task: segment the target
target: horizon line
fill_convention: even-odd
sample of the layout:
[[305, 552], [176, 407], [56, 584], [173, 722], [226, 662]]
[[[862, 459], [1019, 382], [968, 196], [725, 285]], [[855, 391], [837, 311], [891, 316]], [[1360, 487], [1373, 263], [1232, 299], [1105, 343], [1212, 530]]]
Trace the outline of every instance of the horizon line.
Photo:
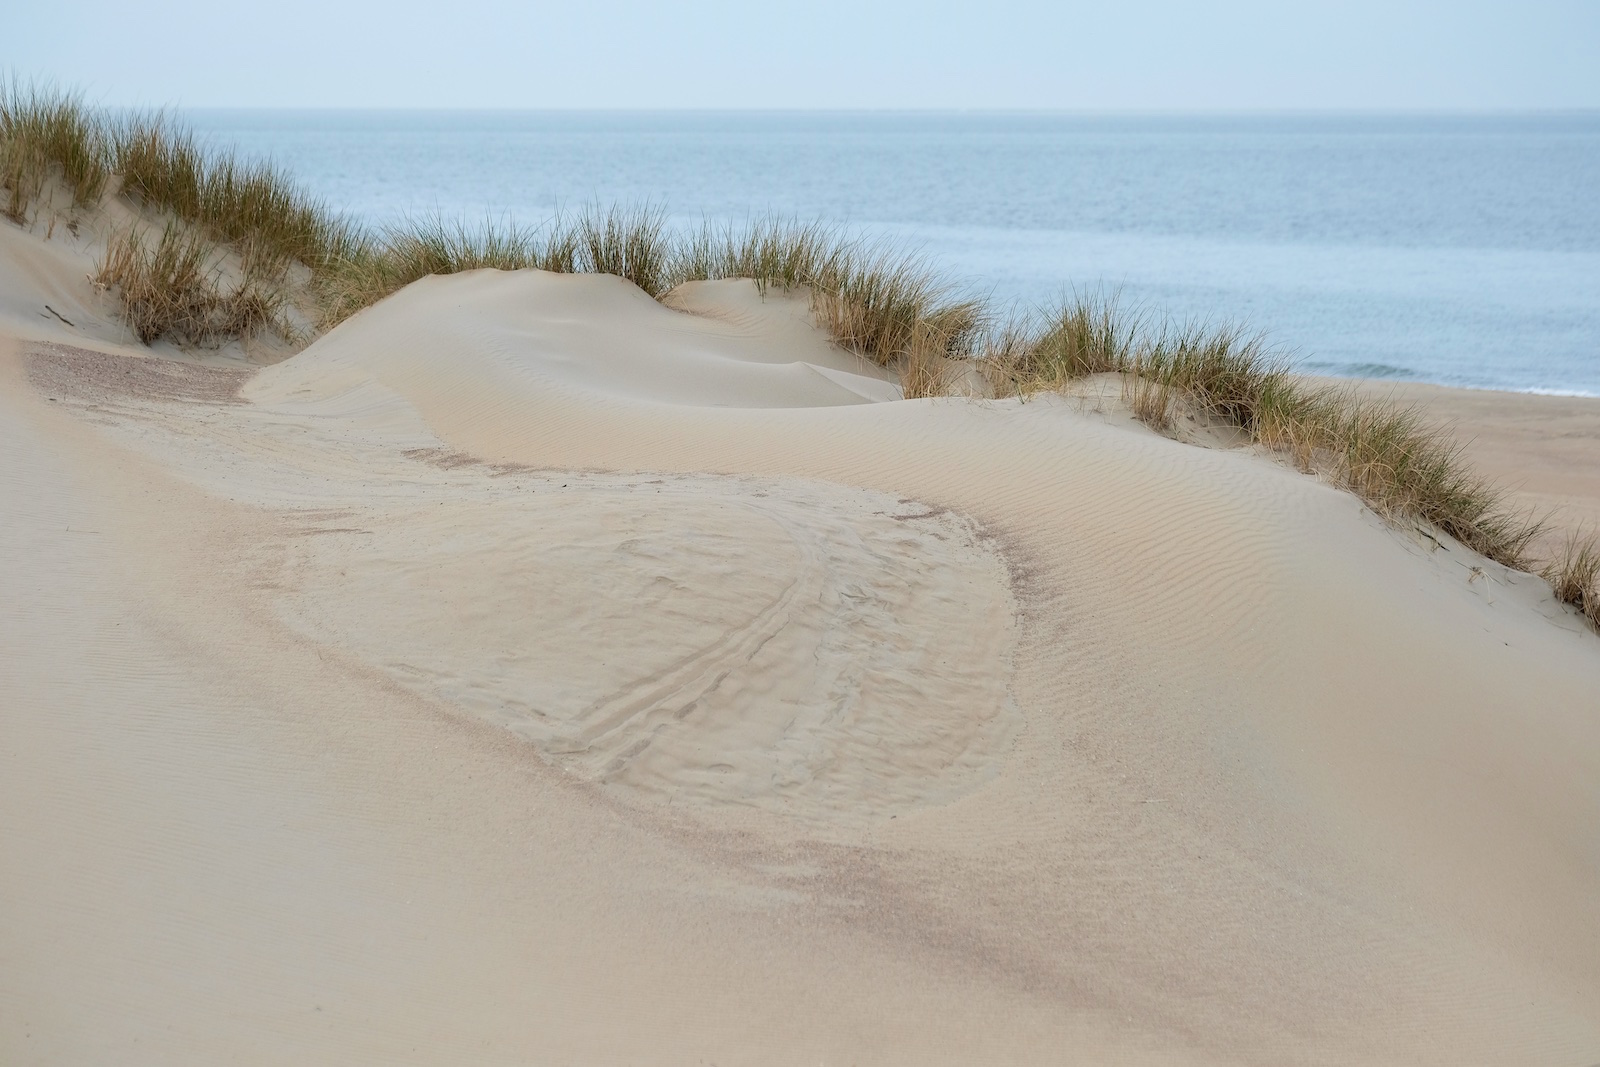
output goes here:
[[[1032, 107], [909, 107], [881, 106], [800, 107], [790, 106], [754, 107], [697, 106], [663, 107], [611, 105], [575, 106], [485, 105], [270, 104], [211, 104], [170, 104], [157, 106], [156, 110], [206, 111], [434, 113], [575, 114], [744, 115], [975, 115], [1107, 118], [1148, 117], [1152, 118], [1195, 117], [1428, 118], [1441, 117], [1600, 116], [1600, 105], [1492, 107], [1228, 107], [1206, 108], [1181, 107], [1121, 108]], [[116, 110], [152, 108], [144, 104], [101, 104], [93, 106]]]

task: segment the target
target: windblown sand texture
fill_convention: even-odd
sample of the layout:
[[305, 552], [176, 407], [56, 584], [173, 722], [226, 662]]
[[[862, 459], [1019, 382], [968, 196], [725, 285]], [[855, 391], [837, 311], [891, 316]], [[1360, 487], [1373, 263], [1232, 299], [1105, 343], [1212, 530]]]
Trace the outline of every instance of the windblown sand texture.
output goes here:
[[[1200, 448], [1152, 434], [1109, 399], [903, 400], [883, 372], [833, 348], [808, 324], [805, 301], [734, 281], [689, 285], [665, 307], [615, 277], [483, 272], [422, 280], [264, 369], [228, 351], [187, 363], [133, 345], [88, 283], [81, 241], [0, 229], [0, 1062], [20, 1063], [945, 1063], [1600, 1063], [1600, 640], [1537, 579], [1377, 519], [1352, 497], [1247, 449]], [[1538, 498], [1595, 508], [1598, 405], [1564, 400], [1561, 442], [1539, 437], [1542, 398], [1523, 398], [1496, 454], [1514, 476], [1516, 448], [1539, 445]]]

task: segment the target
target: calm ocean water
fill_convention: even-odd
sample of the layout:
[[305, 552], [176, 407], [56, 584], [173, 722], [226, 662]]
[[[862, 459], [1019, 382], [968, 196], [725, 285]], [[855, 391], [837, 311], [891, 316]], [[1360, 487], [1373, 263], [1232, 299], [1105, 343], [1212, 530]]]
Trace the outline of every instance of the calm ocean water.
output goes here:
[[954, 278], [1002, 302], [1035, 307], [1069, 290], [1115, 289], [1124, 302], [1183, 318], [1242, 320], [1265, 330], [1309, 371], [1344, 376], [1382, 376], [1466, 386], [1600, 394], [1600, 114], [1505, 117], [1105, 118], [1039, 115], [254, 112], [197, 111], [185, 115], [205, 137], [278, 160], [331, 204], [375, 224], [426, 213], [535, 222], [593, 203], [653, 201], [682, 223], [776, 212], [912, 241]]

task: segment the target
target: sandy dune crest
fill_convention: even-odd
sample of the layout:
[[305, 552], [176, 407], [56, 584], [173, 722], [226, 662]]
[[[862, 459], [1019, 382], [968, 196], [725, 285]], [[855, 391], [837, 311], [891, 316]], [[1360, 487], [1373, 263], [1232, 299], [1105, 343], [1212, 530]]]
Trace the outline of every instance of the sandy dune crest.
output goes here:
[[1068, 400], [894, 402], [895, 386], [812, 332], [800, 303], [738, 282], [696, 287], [665, 308], [614, 278], [482, 273], [421, 281], [269, 368], [157, 365], [88, 328], [13, 323], [0, 362], [0, 550], [0, 836], [0, 1050], [20, 1062], [598, 1062], [1572, 1063], [1600, 1060], [1600, 642], [1534, 578], [1377, 519], [1352, 498], [1249, 451], [1194, 448], [1154, 435], [1116, 410]]

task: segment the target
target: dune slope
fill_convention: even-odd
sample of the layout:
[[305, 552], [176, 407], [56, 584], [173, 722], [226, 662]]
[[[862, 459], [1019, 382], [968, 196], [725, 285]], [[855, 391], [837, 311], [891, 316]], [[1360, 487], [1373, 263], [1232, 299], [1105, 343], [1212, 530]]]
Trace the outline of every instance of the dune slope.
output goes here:
[[914, 401], [810, 332], [800, 306], [737, 282], [698, 287], [665, 308], [614, 277], [483, 272], [421, 281], [266, 370], [162, 363], [65, 328], [8, 340], [0, 354], [4, 567], [0, 569], [0, 836], [0, 1053], [22, 1062], [581, 1062], [1590, 1063], [1600, 1057], [1600, 642], [1535, 579], [1378, 520], [1350, 497], [1255, 454], [1184, 446], [1084, 402]]

